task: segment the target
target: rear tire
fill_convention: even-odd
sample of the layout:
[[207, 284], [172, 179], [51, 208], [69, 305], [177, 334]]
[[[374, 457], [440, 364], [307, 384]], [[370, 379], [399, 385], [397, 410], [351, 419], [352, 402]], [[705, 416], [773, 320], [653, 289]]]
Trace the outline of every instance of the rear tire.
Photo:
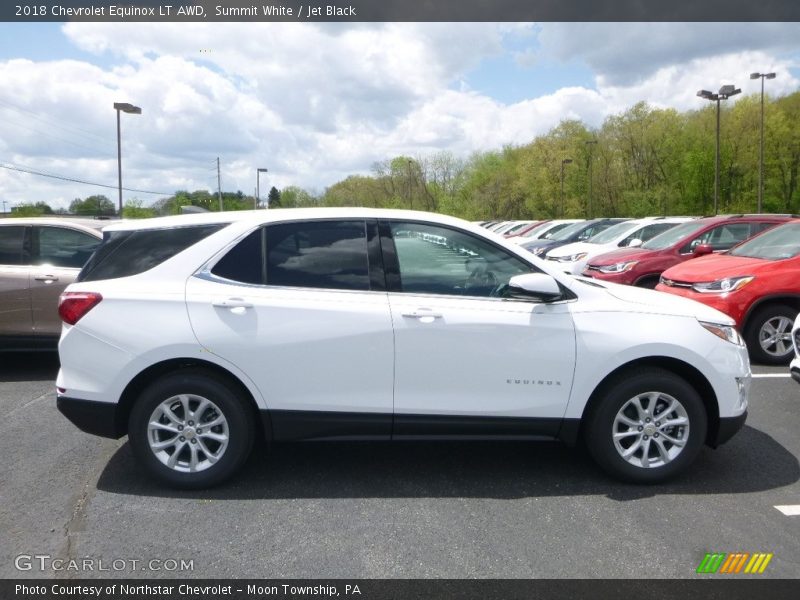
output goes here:
[[173, 487], [187, 489], [205, 488], [219, 484], [232, 476], [242, 465], [248, 456], [252, 447], [254, 435], [252, 412], [237, 392], [228, 382], [209, 373], [193, 369], [187, 369], [161, 377], [144, 390], [134, 404], [129, 419], [129, 439], [135, 456], [152, 476]]
[[750, 357], [761, 364], [776, 365], [784, 365], [789, 363], [793, 355], [792, 339], [791, 335], [793, 323], [798, 314], [796, 310], [789, 306], [782, 304], [772, 304], [758, 308], [748, 320], [744, 335]]
[[605, 388], [587, 416], [585, 431], [585, 442], [592, 457], [604, 470], [616, 478], [635, 483], [651, 484], [663, 481], [684, 471], [696, 457], [705, 442], [707, 427], [707, 417], [704, 405], [698, 393], [688, 382], [671, 372], [655, 368], [646, 368], [633, 373], [629, 372], [620, 376]]

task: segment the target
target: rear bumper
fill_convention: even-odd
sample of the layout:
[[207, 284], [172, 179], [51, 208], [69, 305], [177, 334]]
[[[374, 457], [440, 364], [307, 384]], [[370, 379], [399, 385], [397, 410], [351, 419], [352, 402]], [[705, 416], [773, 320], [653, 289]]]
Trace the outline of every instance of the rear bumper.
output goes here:
[[63, 396], [59, 396], [56, 401], [58, 410], [82, 431], [93, 435], [115, 439], [122, 437], [126, 433], [124, 423], [120, 423], [120, 412], [116, 403], [94, 401], [71, 398]]
[[720, 445], [725, 443], [733, 437], [743, 426], [747, 417], [747, 411], [745, 410], [741, 415], [734, 417], [724, 417], [719, 419], [719, 426], [714, 439], [709, 440], [709, 445], [715, 448]]

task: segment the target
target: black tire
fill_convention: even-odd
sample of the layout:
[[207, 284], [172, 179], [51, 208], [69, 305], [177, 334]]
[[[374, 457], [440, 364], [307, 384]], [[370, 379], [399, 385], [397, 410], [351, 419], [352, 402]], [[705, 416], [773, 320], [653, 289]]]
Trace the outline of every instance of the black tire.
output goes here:
[[650, 275], [641, 278], [635, 282], [635, 286], [648, 289], [655, 289], [659, 282], [659, 276], [657, 275], [654, 276]]
[[[618, 479], [634, 483], [649, 484], [661, 482], [674, 476], [685, 470], [694, 460], [704, 444], [708, 425], [706, 410], [698, 393], [687, 381], [671, 372], [656, 368], [647, 368], [621, 375], [604, 387], [586, 418], [584, 425], [584, 437], [587, 448], [595, 461], [607, 472]], [[629, 402], [641, 395], [658, 392], [658, 397], [643, 397], [639, 404], [650, 410], [650, 415], [659, 416], [672, 399], [677, 400], [686, 416], [679, 417], [674, 411], [668, 419], [688, 418], [688, 433], [679, 426], [660, 428], [646, 437], [644, 431], [636, 427], [615, 423], [618, 413], [627, 405], [626, 411], [636, 410]], [[630, 460], [640, 462], [636, 466], [623, 457], [613, 438], [615, 431], [624, 433], [625, 437], [620, 440], [620, 444], [631, 444], [623, 451], [630, 450], [637, 442], [641, 445], [635, 451]], [[675, 452], [675, 456], [664, 462], [658, 450], [667, 446], [666, 453]], [[684, 441], [682, 446], [671, 444], [665, 435]], [[642, 425], [650, 428], [655, 426], [655, 420], [646, 423], [642, 418]], [[645, 446], [648, 452], [647, 467], [643, 466]], [[660, 435], [660, 443], [656, 446], [656, 440]], [[623, 412], [623, 416], [629, 417], [629, 412]]]
[[[252, 412], [245, 399], [226, 381], [202, 370], [188, 369], [166, 375], [148, 386], [134, 403], [129, 419], [128, 435], [134, 455], [152, 476], [173, 487], [185, 489], [207, 488], [221, 483], [235, 474], [247, 458], [252, 448], [254, 435], [254, 423]], [[194, 448], [190, 447], [182, 436], [178, 452], [178, 444], [159, 453], [163, 458], [170, 450], [178, 455], [176, 468], [168, 467], [158, 456], [150, 444], [149, 424], [158, 407], [167, 400], [182, 395], [188, 398], [189, 406], [199, 410], [202, 398], [208, 400], [213, 406], [204, 409], [200, 417], [208, 423], [218, 420], [220, 413], [226, 423], [204, 430], [195, 426], [186, 430], [186, 435], [194, 439]], [[203, 470], [189, 471], [176, 470], [190, 467], [184, 464], [191, 456], [207, 457], [200, 465]], [[220, 454], [213, 463], [202, 451], [209, 448]], [[225, 445], [208, 438], [203, 438], [202, 434], [228, 438]], [[174, 414], [183, 415], [180, 400], [175, 400], [172, 405], [175, 409]], [[172, 432], [166, 432], [163, 439], [171, 437]], [[163, 423], [173, 426], [165, 417]], [[162, 432], [155, 432], [151, 435], [160, 436]]]
[[[793, 355], [793, 349], [791, 341], [791, 327], [798, 313], [796, 309], [784, 304], [771, 304], [759, 308], [748, 318], [744, 336], [751, 359], [761, 364], [774, 365], [784, 365], [789, 363]], [[760, 341], [761, 333], [771, 320], [775, 325], [775, 321], [783, 322], [788, 328], [789, 339], [785, 341], [786, 352], [781, 353], [779, 347], [775, 345], [767, 347], [775, 350], [765, 351], [762, 347]]]

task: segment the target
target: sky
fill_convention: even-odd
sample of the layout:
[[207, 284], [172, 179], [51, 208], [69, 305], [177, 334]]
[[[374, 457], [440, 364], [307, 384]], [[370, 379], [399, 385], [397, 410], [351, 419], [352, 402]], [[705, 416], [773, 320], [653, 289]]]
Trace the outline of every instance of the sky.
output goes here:
[[777, 78], [767, 82], [767, 94], [780, 97], [797, 91], [800, 80], [800, 23], [76, 23], [0, 23], [0, 166], [14, 167], [107, 185], [103, 188], [0, 168], [0, 211], [22, 203], [41, 201], [65, 209], [73, 198], [103, 193], [117, 203], [117, 147], [115, 102], [129, 102], [142, 108], [142, 115], [122, 114], [123, 187], [135, 189], [122, 195], [147, 205], [178, 190], [216, 189], [219, 156], [222, 191], [254, 194], [257, 168], [269, 169], [260, 179], [262, 199], [270, 187], [297, 186], [316, 193], [352, 174], [369, 174], [374, 163], [402, 155], [423, 158], [445, 150], [464, 160], [474, 153], [524, 144], [566, 119], [578, 119], [594, 128], [640, 101], [685, 111], [704, 107], [696, 92], [735, 83], [745, 95], [760, 93], [760, 82], [748, 79], [751, 71], [777, 72]]

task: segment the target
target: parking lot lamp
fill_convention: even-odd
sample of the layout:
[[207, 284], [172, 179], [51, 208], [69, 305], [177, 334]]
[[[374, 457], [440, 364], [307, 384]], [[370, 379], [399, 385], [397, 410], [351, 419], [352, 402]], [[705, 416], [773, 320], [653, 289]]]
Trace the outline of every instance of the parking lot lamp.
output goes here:
[[701, 90], [697, 92], [697, 96], [711, 101], [716, 101], [716, 139], [715, 162], [714, 199], [714, 215], [718, 214], [719, 184], [720, 139], [720, 101], [725, 100], [737, 94], [741, 93], [741, 89], [735, 88], [735, 85], [725, 85], [720, 88], [718, 93], [713, 93], [707, 90]]
[[764, 134], [765, 130], [764, 123], [764, 79], [774, 79], [777, 73], [750, 73], [750, 79], [761, 79], [761, 97], [760, 102], [761, 106], [760, 125], [760, 147], [759, 170], [758, 197], [757, 212], [762, 213], [763, 191], [764, 184], [763, 181], [764, 159]]
[[586, 140], [585, 143], [588, 150], [588, 164], [587, 168], [588, 188], [588, 218], [592, 219], [593, 215], [592, 190], [592, 150], [593, 146], [597, 145], [597, 140]]
[[[256, 209], [260, 203], [260, 174], [268, 172], [268, 168], [257, 168], [257, 179], [256, 198], [254, 202], [254, 209]], [[268, 205], [265, 207], [268, 208]]]
[[130, 114], [142, 114], [142, 109], [129, 103], [119, 103], [115, 102], [112, 107], [116, 110], [117, 122], [117, 135], [118, 157], [118, 189], [119, 217], [122, 217], [123, 204], [122, 201], [122, 186], [121, 163], [121, 138], [120, 113], [123, 112]]

